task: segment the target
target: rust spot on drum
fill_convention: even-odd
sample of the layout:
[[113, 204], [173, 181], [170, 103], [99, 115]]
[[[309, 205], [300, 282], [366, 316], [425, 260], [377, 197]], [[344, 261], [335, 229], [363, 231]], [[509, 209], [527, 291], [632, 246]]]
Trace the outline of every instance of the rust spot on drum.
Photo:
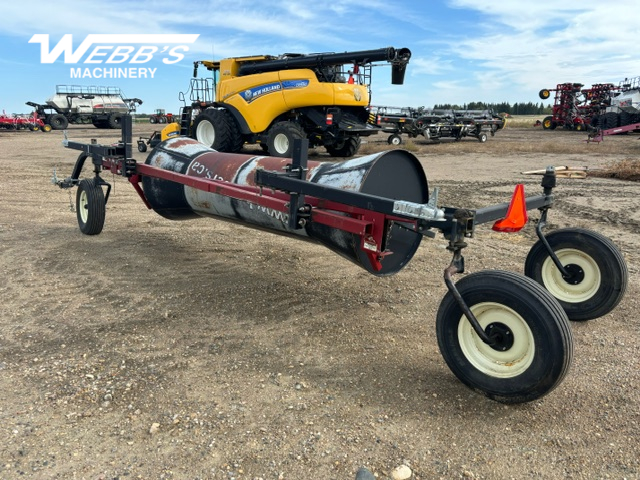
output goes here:
[[183, 146], [188, 145], [193, 145], [195, 141], [194, 140], [187, 137], [177, 137], [179, 138], [170, 143], [170, 145], [167, 145], [167, 148], [172, 149], [177, 149]]
[[199, 202], [195, 202], [194, 205], [195, 207], [200, 208], [204, 210], [210, 210], [212, 205], [211, 206], [211, 202], [207, 201], [197, 201]]

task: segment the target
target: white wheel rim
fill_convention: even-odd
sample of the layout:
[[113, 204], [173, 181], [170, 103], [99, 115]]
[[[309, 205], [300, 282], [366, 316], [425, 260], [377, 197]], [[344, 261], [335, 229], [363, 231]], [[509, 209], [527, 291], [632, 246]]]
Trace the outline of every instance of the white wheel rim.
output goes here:
[[83, 190], [80, 195], [78, 209], [79, 207], [80, 216], [83, 223], [87, 223], [88, 217], [88, 199], [86, 191]]
[[196, 131], [196, 138], [199, 142], [204, 144], [210, 147], [212, 147], [215, 141], [215, 130], [211, 122], [207, 120], [202, 120], [198, 125]]
[[592, 257], [581, 251], [573, 249], [563, 249], [555, 252], [562, 265], [568, 265], [572, 264], [580, 267], [584, 274], [584, 278], [579, 284], [573, 285], [566, 282], [550, 257], [545, 260], [541, 268], [541, 274], [543, 283], [545, 287], [555, 298], [568, 303], [579, 303], [587, 300], [593, 297], [600, 287], [602, 280], [600, 269], [595, 261]]
[[401, 144], [400, 143], [400, 138], [398, 137], [393, 137], [392, 140], [392, 144], [395, 145]]
[[507, 351], [499, 351], [484, 343], [475, 332], [469, 321], [463, 316], [460, 320], [458, 326], [458, 340], [465, 358], [478, 370], [484, 374], [494, 377], [503, 378], [510, 378], [518, 376], [527, 370], [535, 358], [535, 342], [532, 332], [524, 319], [512, 309], [504, 305], [492, 302], [487, 302], [474, 305], [471, 310], [484, 330], [491, 323], [500, 323], [508, 327], [513, 336], [513, 344]]
[[289, 141], [288, 137], [284, 134], [280, 133], [275, 136], [273, 144], [275, 149], [277, 153], [282, 154], [286, 153], [289, 147]]

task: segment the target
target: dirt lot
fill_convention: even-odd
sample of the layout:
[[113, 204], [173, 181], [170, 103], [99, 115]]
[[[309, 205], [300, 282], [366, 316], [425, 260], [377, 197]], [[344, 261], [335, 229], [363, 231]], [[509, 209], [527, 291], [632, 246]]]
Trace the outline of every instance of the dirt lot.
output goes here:
[[[451, 260], [442, 237], [425, 240], [410, 264], [396, 276], [378, 279], [322, 247], [211, 219], [172, 223], [147, 209], [124, 179], [105, 176], [114, 186], [103, 233], [92, 238], [79, 233], [70, 193], [49, 183], [54, 167], [61, 178], [69, 175], [78, 152], [61, 147], [62, 133], [0, 132], [0, 160], [4, 174], [0, 183], [0, 438], [0, 478], [74, 479], [353, 479], [360, 465], [386, 480], [397, 466], [408, 465], [415, 480], [463, 478], [492, 479], [639, 479], [640, 373], [639, 283], [640, 183], [600, 178], [560, 179], [550, 227], [581, 226], [603, 233], [620, 247], [628, 263], [630, 279], [627, 295], [617, 309], [601, 319], [571, 324], [575, 343], [575, 360], [565, 381], [549, 395], [528, 404], [505, 406], [471, 391], [456, 379], [442, 359], [435, 336], [435, 313], [446, 290], [441, 273]], [[612, 161], [639, 158], [638, 136], [609, 137], [601, 144], [587, 144], [583, 133], [507, 128], [484, 144], [471, 139], [437, 145], [418, 140], [409, 145], [422, 160], [431, 188], [439, 185], [441, 205], [479, 207], [507, 201], [515, 183], [524, 182], [529, 193], [538, 193], [540, 177], [520, 173], [553, 165], [601, 167]], [[483, 225], [465, 252], [468, 273], [495, 267], [520, 272], [535, 235], [532, 226], [517, 234], [498, 234]], [[69, 131], [72, 140], [114, 142], [120, 133], [75, 127]], [[385, 146], [382, 136], [362, 148], [366, 152]], [[135, 125], [135, 135], [150, 134], [150, 125]], [[311, 159], [330, 159], [321, 153]]]

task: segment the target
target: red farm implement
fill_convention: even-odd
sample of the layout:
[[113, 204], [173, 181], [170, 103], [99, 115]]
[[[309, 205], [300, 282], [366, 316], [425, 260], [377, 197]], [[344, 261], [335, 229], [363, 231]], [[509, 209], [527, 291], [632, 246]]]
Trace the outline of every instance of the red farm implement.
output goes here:
[[0, 116], [0, 129], [7, 130], [20, 130], [39, 131], [48, 132], [52, 129], [50, 125], [46, 124], [34, 113], [30, 116], [20, 115], [7, 115], [3, 112]]
[[551, 96], [551, 92], [555, 92], [554, 104], [552, 108], [552, 115], [544, 118], [542, 125], [544, 130], [553, 130], [559, 127], [570, 130], [581, 131], [587, 130], [598, 122], [600, 114], [609, 103], [613, 92], [618, 88], [611, 84], [594, 84], [591, 88], [583, 89], [583, 85], [579, 83], [564, 83], [559, 85], [554, 89], [544, 89], [539, 92], [539, 97], [544, 100]]
[[149, 123], [154, 124], [163, 124], [172, 123], [174, 120], [174, 115], [171, 113], [165, 113], [165, 109], [156, 109], [154, 113], [150, 115], [149, 119]]
[[[629, 275], [622, 254], [608, 238], [589, 230], [568, 228], [543, 233], [554, 200], [555, 170], [549, 166], [542, 177], [541, 194], [525, 197], [523, 184], [516, 186], [511, 202], [474, 209], [438, 206], [438, 188], [430, 195], [426, 175], [419, 160], [408, 151], [392, 150], [338, 162], [307, 161], [308, 140], [299, 138], [294, 144], [292, 158], [218, 152], [188, 137], [175, 136], [156, 145], [143, 163], [132, 158], [132, 118], [123, 116], [121, 141], [115, 145], [85, 144], [65, 140], [65, 147], [81, 151], [70, 177], [52, 182], [64, 189], [76, 187], [76, 216], [81, 233], [92, 236], [102, 232], [111, 186], [101, 175], [104, 170], [128, 180], [147, 207], [169, 220], [211, 217], [322, 245], [375, 276], [388, 276], [396, 273], [409, 263], [424, 237], [434, 238], [437, 232], [442, 233], [453, 258], [442, 274], [447, 290], [440, 304], [435, 323], [438, 345], [447, 364], [462, 383], [492, 399], [509, 404], [535, 400], [556, 388], [567, 374], [573, 356], [573, 342], [569, 320], [588, 320], [610, 313], [624, 296]], [[528, 209], [541, 212], [535, 229], [538, 239], [525, 259], [524, 274], [494, 269], [468, 274], [455, 283], [452, 276], [466, 271], [462, 252], [480, 224], [493, 223], [494, 231], [517, 232], [528, 221]], [[80, 179], [86, 162], [88, 172]]]
[[566, 83], [562, 84], [558, 84], [555, 89], [544, 89], [539, 92], [539, 97], [544, 100], [550, 98], [551, 92], [555, 92], [554, 104], [552, 108], [552, 115], [544, 118], [542, 124], [543, 129], [548, 130], [553, 130], [560, 126], [566, 129], [579, 130], [577, 131], [586, 130], [587, 123], [580, 113], [579, 109], [582, 84], [576, 83]]

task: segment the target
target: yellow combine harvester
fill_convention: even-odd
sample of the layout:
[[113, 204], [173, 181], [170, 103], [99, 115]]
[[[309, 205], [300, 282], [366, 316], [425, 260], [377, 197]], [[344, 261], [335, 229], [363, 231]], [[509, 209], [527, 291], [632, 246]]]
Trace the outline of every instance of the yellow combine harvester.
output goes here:
[[[267, 55], [229, 58], [218, 61], [199, 61], [194, 63], [194, 72], [189, 91], [190, 105], [186, 104], [186, 94], [180, 94], [184, 104], [180, 119], [181, 134], [189, 136], [210, 147], [223, 152], [238, 152], [245, 143], [258, 144], [272, 156], [291, 157], [294, 139], [307, 138], [311, 147], [324, 146], [332, 156], [349, 157], [356, 153], [360, 145], [360, 137], [377, 133], [380, 129], [369, 122], [371, 69], [376, 62], [388, 62], [392, 66], [392, 84], [402, 84], [407, 64], [411, 56], [410, 49], [388, 47], [383, 49], [352, 52], [312, 54], [284, 54], [276, 57]], [[199, 65], [212, 72], [212, 78], [196, 78]]]

